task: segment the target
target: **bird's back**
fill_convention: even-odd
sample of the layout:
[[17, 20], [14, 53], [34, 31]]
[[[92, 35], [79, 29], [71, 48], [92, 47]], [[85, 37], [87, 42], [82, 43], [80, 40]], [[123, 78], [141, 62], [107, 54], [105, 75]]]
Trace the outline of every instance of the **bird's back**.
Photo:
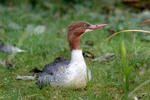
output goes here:
[[42, 71], [43, 72], [39, 73], [38, 83], [39, 85], [50, 84], [52, 85], [53, 84], [57, 85], [57, 83], [61, 83], [61, 81], [63, 81], [65, 77], [66, 73], [66, 69], [68, 68], [68, 64], [70, 63], [70, 59], [64, 59], [60, 58], [62, 59], [57, 59], [52, 63], [45, 65], [45, 66]]

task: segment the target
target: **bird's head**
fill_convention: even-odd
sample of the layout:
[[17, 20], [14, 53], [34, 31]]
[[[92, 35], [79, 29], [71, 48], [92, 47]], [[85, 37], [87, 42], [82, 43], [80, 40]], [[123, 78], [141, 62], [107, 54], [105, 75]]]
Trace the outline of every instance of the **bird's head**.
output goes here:
[[100, 28], [106, 26], [106, 24], [94, 25], [92, 25], [87, 22], [81, 21], [77, 21], [79, 22], [74, 22], [69, 25], [68, 28], [68, 39], [69, 45], [71, 50], [78, 49], [80, 49], [80, 41], [81, 35], [87, 32]]

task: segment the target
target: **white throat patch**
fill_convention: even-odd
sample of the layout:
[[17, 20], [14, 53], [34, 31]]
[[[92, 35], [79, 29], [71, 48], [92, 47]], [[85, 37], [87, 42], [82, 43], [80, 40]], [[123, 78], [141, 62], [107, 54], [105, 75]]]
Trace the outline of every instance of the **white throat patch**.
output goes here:
[[94, 30], [88, 29], [87, 29], [86, 28], [85, 33], [93, 31]]

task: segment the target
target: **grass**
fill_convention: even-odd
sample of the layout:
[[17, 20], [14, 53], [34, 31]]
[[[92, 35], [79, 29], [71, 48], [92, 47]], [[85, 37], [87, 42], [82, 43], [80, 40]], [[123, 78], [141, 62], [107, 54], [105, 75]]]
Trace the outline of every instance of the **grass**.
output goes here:
[[[34, 99], [32, 100], [41, 99], [39, 100], [52, 99], [56, 100], [61, 99], [77, 99], [86, 100], [84, 99], [95, 100], [114, 100], [129, 99], [133, 100], [133, 96], [136, 96], [142, 100], [149, 100], [150, 96], [150, 85], [147, 81], [150, 80], [149, 75], [150, 77], [150, 48], [149, 44], [150, 40], [149, 36], [144, 33], [138, 32], [131, 32], [123, 34], [119, 34], [106, 43], [96, 52], [95, 56], [98, 57], [103, 55], [108, 52], [115, 53], [117, 56], [104, 62], [96, 62], [88, 61], [88, 58], [85, 58], [88, 66], [92, 72], [92, 79], [88, 85], [88, 90], [81, 89], [77, 90], [60, 88], [61, 87], [45, 87], [41, 89], [36, 85], [36, 81], [20, 81], [15, 79], [17, 75], [33, 75], [29, 71], [36, 67], [37, 68], [42, 69], [44, 65], [53, 61], [56, 57], [61, 56], [68, 58], [70, 57], [70, 52], [68, 46], [67, 39], [66, 41], [67, 32], [66, 27], [67, 29], [68, 24], [74, 21], [82, 20], [90, 22], [91, 24], [106, 23], [109, 25], [101, 30], [102, 31], [97, 30], [83, 35], [81, 43], [82, 45], [83, 51], [88, 51], [93, 52], [99, 45], [103, 41], [107, 38], [110, 34], [109, 30], [119, 31], [129, 29], [137, 29], [150, 30], [149, 24], [141, 24], [143, 20], [149, 18], [150, 12], [145, 12], [137, 14], [124, 11], [117, 10], [112, 14], [106, 15], [102, 15], [97, 12], [91, 12], [81, 7], [79, 12], [78, 9], [73, 10], [69, 10], [67, 14], [63, 16], [52, 15], [49, 11], [38, 9], [33, 10], [29, 7], [24, 6], [20, 7], [5, 7], [1, 6], [2, 10], [0, 10], [0, 22], [3, 24], [0, 28], [0, 38], [5, 44], [16, 45], [20, 48], [26, 50], [26, 53], [19, 53], [12, 55], [5, 53], [0, 51], [0, 59], [3, 60], [7, 58], [11, 58], [11, 62], [17, 66], [15, 69], [9, 69], [1, 65], [0, 66], [0, 99], [5, 100], [23, 100]], [[39, 25], [43, 25], [47, 28], [44, 33], [35, 35], [33, 30]], [[93, 46], [89, 46], [86, 42], [92, 40], [94, 44]], [[129, 94], [133, 94], [129, 98], [128, 97]], [[130, 66], [133, 68], [130, 71]], [[146, 84], [142, 85], [145, 82], [147, 82]]]

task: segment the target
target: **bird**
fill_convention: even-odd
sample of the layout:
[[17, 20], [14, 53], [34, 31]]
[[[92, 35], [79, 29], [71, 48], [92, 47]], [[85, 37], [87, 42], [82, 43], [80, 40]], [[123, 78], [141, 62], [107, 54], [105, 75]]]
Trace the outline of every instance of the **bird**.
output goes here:
[[85, 88], [87, 84], [87, 80], [91, 80], [91, 72], [89, 68], [87, 68], [86, 63], [84, 59], [82, 50], [80, 44], [80, 42], [82, 35], [93, 30], [106, 26], [107, 24], [92, 25], [85, 21], [74, 21], [76, 22], [72, 22], [68, 27], [68, 33], [67, 38], [69, 46], [71, 53], [71, 59], [67, 59], [59, 58], [53, 62], [44, 66], [44, 67], [38, 75], [38, 77], [37, 84], [40, 86], [48, 85], [52, 86], [56, 86], [68, 88], [77, 88], [75, 89], [81, 88]]

